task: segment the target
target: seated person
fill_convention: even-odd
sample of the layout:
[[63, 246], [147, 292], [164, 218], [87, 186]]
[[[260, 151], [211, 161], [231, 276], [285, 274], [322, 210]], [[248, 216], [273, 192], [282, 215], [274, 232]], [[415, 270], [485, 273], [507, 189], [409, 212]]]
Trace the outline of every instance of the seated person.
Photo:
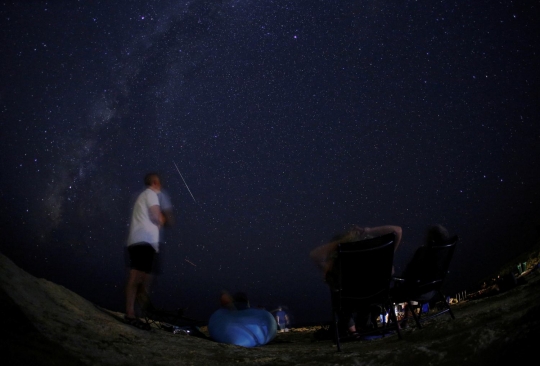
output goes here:
[[[334, 262], [337, 256], [336, 250], [340, 243], [360, 241], [385, 235], [394, 232], [396, 235], [396, 241], [394, 245], [394, 251], [396, 251], [400, 243], [402, 236], [402, 227], [389, 225], [376, 227], [372, 228], [368, 227], [361, 227], [354, 225], [350, 230], [343, 234], [334, 236], [332, 241], [316, 248], [310, 252], [310, 257], [322, 271], [324, 276], [325, 281], [332, 289], [333, 285], [333, 275], [332, 270]], [[377, 323], [372, 321], [379, 315], [380, 308], [375, 309], [367, 309], [361, 314], [341, 314], [341, 321], [347, 321], [346, 326], [350, 335], [354, 336], [358, 336], [356, 328], [357, 323], [364, 330]]]
[[371, 228], [367, 227], [361, 227], [353, 225], [351, 229], [344, 234], [335, 235], [331, 242], [320, 246], [310, 252], [310, 257], [318, 266], [323, 272], [325, 279], [332, 268], [334, 259], [336, 258], [336, 249], [340, 243], [352, 242], [359, 241], [385, 235], [394, 232], [396, 235], [396, 242], [394, 246], [394, 251], [397, 250], [401, 240], [402, 234], [402, 227], [389, 225]]
[[[407, 265], [403, 273], [403, 274], [398, 277], [404, 281], [402, 283], [397, 281], [393, 292], [397, 297], [401, 297], [401, 294], [407, 291], [408, 283], [411, 283], [421, 279], [427, 274], [429, 276], [439, 270], [436, 261], [432, 258], [430, 258], [428, 249], [434, 246], [448, 244], [452, 238], [446, 228], [439, 224], [430, 226], [427, 230], [424, 244], [417, 249], [412, 259]], [[404, 311], [404, 319], [401, 325], [406, 326], [408, 309], [406, 304], [404, 304], [403, 313]], [[422, 298], [429, 299], [435, 295], [432, 292], [425, 294], [417, 300], [422, 300]]]
[[265, 309], [251, 308], [246, 294], [242, 292], [238, 292], [234, 296], [230, 296], [227, 292], [223, 292], [220, 299], [221, 304], [221, 308], [212, 314], [209, 320], [208, 329], [211, 338], [216, 341], [222, 343], [233, 344], [245, 347], [252, 347], [264, 345], [269, 342], [276, 336], [277, 330], [277, 324], [271, 313]]
[[[431, 278], [431, 274], [436, 273], [439, 269], [435, 260], [429, 257], [430, 251], [427, 250], [432, 247], [449, 243], [452, 238], [446, 228], [439, 224], [430, 226], [427, 230], [424, 244], [417, 249], [411, 261], [407, 265], [403, 273], [399, 278], [415, 281], [421, 279], [427, 274]], [[405, 286], [408, 281], [405, 281]]]

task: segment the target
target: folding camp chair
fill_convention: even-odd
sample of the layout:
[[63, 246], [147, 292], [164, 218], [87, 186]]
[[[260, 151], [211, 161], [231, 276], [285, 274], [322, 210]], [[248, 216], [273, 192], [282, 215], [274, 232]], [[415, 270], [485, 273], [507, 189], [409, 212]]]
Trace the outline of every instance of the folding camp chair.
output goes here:
[[395, 234], [391, 233], [380, 237], [355, 242], [341, 243], [337, 249], [337, 257], [334, 262], [330, 277], [333, 321], [335, 328], [335, 341], [338, 351], [341, 351], [340, 338], [338, 323], [341, 314], [366, 313], [372, 308], [381, 307], [390, 313], [391, 323], [380, 326], [374, 325], [374, 329], [367, 331], [359, 331], [359, 337], [378, 334], [383, 336], [393, 333], [391, 327], [401, 338], [394, 307], [389, 296], [392, 272], [394, 253]]
[[[455, 249], [458, 240], [458, 236], [454, 236], [447, 243], [440, 245], [425, 246], [419, 249], [412, 261], [407, 268], [406, 274], [402, 277], [394, 277], [394, 287], [391, 292], [392, 300], [396, 303], [405, 303], [408, 310], [412, 315], [418, 328], [421, 328], [421, 322], [443, 314], [448, 313], [453, 320], [455, 317], [448, 301], [442, 290]], [[424, 305], [429, 304], [440, 304], [441, 308], [427, 313], [422, 311], [416, 313], [416, 309], [422, 309]], [[408, 318], [407, 311], [403, 318]]]

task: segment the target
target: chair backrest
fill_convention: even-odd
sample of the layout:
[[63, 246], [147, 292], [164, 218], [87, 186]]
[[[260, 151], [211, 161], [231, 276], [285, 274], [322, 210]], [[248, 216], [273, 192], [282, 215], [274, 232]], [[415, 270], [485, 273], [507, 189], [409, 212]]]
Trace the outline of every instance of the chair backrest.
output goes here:
[[408, 267], [409, 273], [405, 275], [405, 280], [409, 286], [415, 287], [414, 293], [420, 294], [435, 290], [440, 290], [446, 278], [455, 249], [458, 240], [458, 236], [454, 236], [449, 242], [441, 245], [434, 245], [422, 248], [422, 252], [420, 256], [415, 256], [412, 263]]
[[388, 299], [392, 272], [394, 253], [395, 234], [393, 233], [378, 237], [355, 242], [342, 243], [338, 246], [337, 255], [332, 272], [333, 280], [333, 305], [336, 310], [352, 309], [373, 304], [381, 303]]

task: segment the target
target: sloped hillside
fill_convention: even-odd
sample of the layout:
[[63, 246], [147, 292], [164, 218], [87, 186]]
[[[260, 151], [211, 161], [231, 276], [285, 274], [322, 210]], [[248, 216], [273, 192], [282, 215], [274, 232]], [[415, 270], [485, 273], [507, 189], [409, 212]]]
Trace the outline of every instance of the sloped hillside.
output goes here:
[[343, 344], [343, 351], [338, 353], [330, 340], [316, 340], [317, 327], [297, 329], [287, 333], [281, 333], [268, 345], [257, 348], [246, 348], [216, 343], [210, 340], [184, 335], [176, 335], [154, 327], [149, 333], [121, 323], [121, 314], [101, 308], [63, 287], [42, 279], [35, 278], [18, 267], [8, 258], [0, 253], [0, 302], [3, 313], [0, 349], [8, 365], [239, 365], [327, 365], [331, 364], [350, 365], [428, 365], [493, 365], [514, 364], [536, 358], [536, 348], [540, 332], [540, 271], [536, 270], [526, 275], [522, 284], [507, 292], [473, 301], [463, 302], [454, 306], [456, 320], [444, 315], [437, 318], [422, 329], [410, 328], [405, 331], [402, 340], [392, 336], [377, 340]]

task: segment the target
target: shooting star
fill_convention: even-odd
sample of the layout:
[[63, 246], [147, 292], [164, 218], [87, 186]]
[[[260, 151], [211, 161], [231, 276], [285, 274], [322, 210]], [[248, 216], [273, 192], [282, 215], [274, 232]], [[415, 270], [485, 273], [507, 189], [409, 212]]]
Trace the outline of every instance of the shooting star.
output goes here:
[[196, 267], [196, 265], [187, 259], [185, 259], [185, 261], [192, 265]]
[[184, 179], [175, 162], [173, 160], [173, 163], [175, 166], [184, 183], [186, 187], [193, 199], [196, 204], [196, 201], [187, 184]]

